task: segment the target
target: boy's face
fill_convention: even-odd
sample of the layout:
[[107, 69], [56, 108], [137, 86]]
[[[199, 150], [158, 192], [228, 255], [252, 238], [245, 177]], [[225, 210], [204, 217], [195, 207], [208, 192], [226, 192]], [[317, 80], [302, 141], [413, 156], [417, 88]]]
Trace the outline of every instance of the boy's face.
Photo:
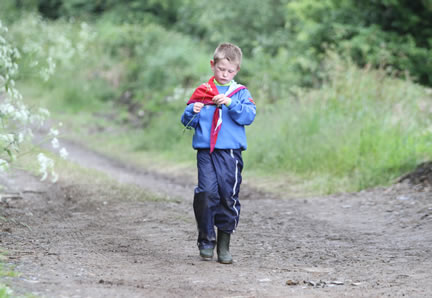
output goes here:
[[240, 69], [238, 65], [230, 62], [226, 59], [222, 59], [216, 63], [212, 60], [210, 61], [212, 70], [215, 78], [218, 83], [223, 85], [228, 83], [233, 79]]

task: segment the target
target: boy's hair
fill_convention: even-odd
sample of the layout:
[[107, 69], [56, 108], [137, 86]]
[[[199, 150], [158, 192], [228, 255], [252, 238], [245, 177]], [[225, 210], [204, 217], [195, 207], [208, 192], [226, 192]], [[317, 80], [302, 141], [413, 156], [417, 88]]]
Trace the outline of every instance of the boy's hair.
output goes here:
[[240, 67], [242, 60], [242, 53], [241, 49], [237, 46], [233, 44], [229, 43], [221, 43], [216, 49], [214, 53], [213, 60], [215, 64], [219, 61], [223, 59], [227, 59], [228, 61], [232, 63], [237, 64], [238, 67]]

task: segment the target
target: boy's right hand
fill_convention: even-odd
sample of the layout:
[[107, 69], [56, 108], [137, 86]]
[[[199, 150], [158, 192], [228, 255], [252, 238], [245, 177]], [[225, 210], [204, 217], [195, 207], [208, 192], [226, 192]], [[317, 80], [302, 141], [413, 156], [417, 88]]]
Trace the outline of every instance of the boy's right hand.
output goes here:
[[193, 108], [193, 112], [195, 113], [199, 113], [204, 105], [203, 103], [199, 102], [195, 102]]

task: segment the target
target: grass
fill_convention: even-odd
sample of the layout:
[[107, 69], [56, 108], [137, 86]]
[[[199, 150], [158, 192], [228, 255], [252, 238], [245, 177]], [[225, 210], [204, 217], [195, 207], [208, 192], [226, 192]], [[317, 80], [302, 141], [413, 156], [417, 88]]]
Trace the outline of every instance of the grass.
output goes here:
[[[180, 119], [179, 111], [169, 111], [155, 118], [155, 121], [151, 122], [149, 127], [132, 127], [124, 123], [122, 116], [126, 112], [120, 107], [114, 107], [112, 101], [100, 106], [98, 111], [86, 110], [84, 105], [79, 112], [71, 112], [60, 106], [68, 105], [52, 92], [46, 92], [36, 84], [21, 84], [19, 87], [24, 96], [24, 99], [32, 103], [49, 109], [52, 114], [50, 122], [54, 124], [62, 123], [60, 130], [60, 139], [63, 137], [78, 142], [98, 152], [123, 161], [128, 164], [134, 164], [158, 172], [165, 173], [182, 172], [186, 174], [195, 175], [195, 153], [192, 149], [191, 143], [192, 131], [183, 131], [183, 127], [178, 119]], [[111, 113], [115, 109], [116, 113]]]
[[[13, 292], [9, 287], [0, 283], [0, 298], [11, 298], [15, 296], [12, 296]], [[3, 272], [0, 272], [0, 276], [2, 273]]]
[[[0, 253], [0, 279], [2, 279], [6, 277], [16, 277], [17, 273], [5, 267], [4, 262], [3, 264], [4, 256], [4, 252]], [[13, 295], [13, 290], [7, 285], [0, 282], [0, 298], [8, 298], [17, 297]]]
[[[339, 61], [334, 63], [338, 69], [330, 73], [330, 80], [317, 90], [304, 90], [296, 95], [273, 104], [261, 105], [257, 98], [258, 110], [256, 121], [247, 129], [249, 149], [244, 152], [245, 166], [245, 178], [264, 188], [297, 194], [328, 194], [337, 192], [354, 191], [391, 183], [399, 176], [412, 169], [420, 162], [432, 158], [430, 123], [430, 91], [411, 82], [393, 78], [382, 71], [363, 69]], [[66, 123], [69, 137], [78, 139], [94, 149], [125, 161], [159, 170], [183, 172], [194, 175], [195, 154], [191, 147], [192, 130], [184, 132], [179, 120], [184, 104], [179, 102], [178, 108], [159, 113], [146, 127], [133, 128], [122, 125], [116, 118], [97, 117], [83, 110], [78, 114], [67, 113], [55, 114], [54, 118]], [[26, 97], [32, 97], [33, 87], [27, 92]]]
[[[263, 98], [254, 98], [257, 105], [257, 116], [255, 121], [247, 130], [249, 149], [244, 152], [245, 168], [245, 178], [267, 189], [299, 193], [328, 194], [337, 192], [354, 191], [391, 183], [399, 176], [412, 169], [419, 163], [432, 157], [431, 91], [408, 80], [397, 79], [385, 70], [360, 69], [351, 63], [335, 57], [329, 57], [327, 69], [327, 79], [319, 89], [309, 90], [283, 86], [279, 94], [275, 86], [267, 99], [264, 92], [256, 92]], [[141, 32], [139, 36], [119, 34], [124, 30], [134, 32], [137, 28], [102, 28], [99, 43], [89, 48], [89, 55], [76, 60], [73, 68], [58, 69], [59, 75], [46, 85], [36, 80], [25, 80], [21, 84], [25, 98], [35, 105], [41, 105], [52, 111], [54, 122], [63, 122], [66, 135], [83, 142], [91, 148], [122, 160], [162, 171], [176, 171], [194, 175], [195, 154], [191, 147], [192, 130], [184, 132], [179, 119], [185, 106], [188, 88], [196, 79], [195, 72], [204, 73], [204, 60], [200, 47], [197, 60], [197, 70], [186, 67], [190, 62], [187, 50], [198, 46], [188, 38], [175, 50], [172, 46], [172, 38], [182, 40], [182, 35], [172, 35], [161, 28], [152, 26]], [[119, 95], [129, 88], [137, 91], [136, 98], [145, 112], [145, 125], [138, 127], [127, 126], [124, 122], [129, 116], [127, 109], [118, 104]], [[147, 50], [153, 46], [138, 39], [149, 37], [155, 43], [155, 49], [161, 49], [166, 60], [146, 64], [140, 60], [153, 61]], [[157, 77], [161, 72], [170, 78], [163, 87], [148, 83]], [[118, 40], [110, 40], [104, 33], [119, 29]], [[262, 91], [260, 83], [254, 80], [249, 89]], [[130, 53], [125, 62], [121, 53], [128, 49], [135, 49], [134, 54]], [[282, 72], [278, 76], [286, 76], [286, 84], [290, 84], [289, 74]], [[176, 88], [182, 91], [175, 97], [169, 92]], [[170, 74], [165, 72], [171, 63], [173, 70]], [[104, 41], [108, 50], [104, 52]], [[292, 90], [290, 95], [286, 90]]]
[[[104, 201], [112, 200], [114, 198], [122, 198], [122, 200], [145, 201], [176, 201], [176, 198], [167, 197], [155, 194], [134, 184], [127, 184], [121, 183], [108, 175], [110, 174], [89, 168], [85, 168], [71, 161], [62, 159], [58, 155], [40, 148], [32, 148], [35, 150], [42, 152], [55, 161], [55, 170], [59, 176], [58, 182], [66, 187], [72, 185], [78, 190], [85, 192], [87, 191], [86, 185], [92, 184], [89, 188], [92, 192], [91, 196], [99, 200]], [[36, 176], [41, 176], [38, 171], [39, 167], [38, 162], [30, 154], [16, 161], [16, 168], [25, 170]], [[49, 176], [46, 183], [49, 183]]]
[[322, 193], [331, 193], [341, 191], [355, 191], [375, 186], [391, 183], [397, 177], [412, 168], [419, 162], [432, 156], [431, 143], [431, 136], [428, 130], [430, 126], [430, 106], [422, 108], [421, 103], [429, 102], [430, 94], [427, 90], [411, 82], [394, 79], [380, 71], [364, 70], [345, 64], [343, 68], [331, 73], [331, 80], [320, 89], [301, 93], [295, 98], [282, 101], [275, 106], [266, 108], [254, 124], [254, 138], [248, 143], [252, 149], [247, 161], [251, 166], [273, 174], [291, 172], [311, 182], [313, 188]]

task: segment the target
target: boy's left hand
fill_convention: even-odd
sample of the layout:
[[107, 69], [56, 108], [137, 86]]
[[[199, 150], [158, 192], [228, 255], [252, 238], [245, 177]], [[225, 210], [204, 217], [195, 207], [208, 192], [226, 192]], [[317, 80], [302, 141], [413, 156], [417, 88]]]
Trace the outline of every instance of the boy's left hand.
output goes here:
[[215, 104], [220, 105], [224, 104], [228, 106], [231, 102], [231, 99], [224, 94], [219, 94], [215, 96], [214, 96], [212, 100]]

